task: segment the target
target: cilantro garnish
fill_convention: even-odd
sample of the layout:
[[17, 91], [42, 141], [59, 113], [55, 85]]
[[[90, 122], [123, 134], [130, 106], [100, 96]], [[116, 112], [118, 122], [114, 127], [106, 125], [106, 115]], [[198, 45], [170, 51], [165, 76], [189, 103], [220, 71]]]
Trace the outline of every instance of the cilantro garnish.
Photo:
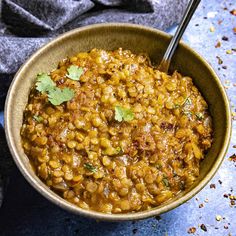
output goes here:
[[169, 188], [169, 182], [167, 178], [163, 178], [163, 182], [167, 188], [168, 186]]
[[69, 88], [65, 88], [61, 89], [57, 87], [56, 88], [56, 84], [50, 77], [50, 76], [44, 73], [42, 73], [37, 75], [36, 89], [40, 92], [43, 93], [47, 93], [49, 102], [54, 105], [59, 105], [63, 103], [64, 102], [71, 100], [74, 96], [74, 92], [73, 90]]
[[86, 169], [94, 173], [98, 170], [93, 166], [93, 165], [89, 163], [85, 163], [84, 166]]
[[64, 102], [71, 100], [74, 96], [74, 91], [72, 89], [66, 88], [61, 89], [56, 87], [56, 88], [53, 89], [49, 91], [48, 96], [49, 101], [54, 105], [59, 105], [63, 103]]
[[176, 104], [174, 105], [174, 109], [176, 109], [182, 107], [186, 105], [191, 105], [192, 103], [192, 101], [190, 97], [187, 97], [182, 104]]
[[198, 120], [202, 120], [204, 117], [203, 113], [199, 113], [201, 112], [197, 113], [196, 112], [196, 116]]
[[130, 109], [119, 106], [116, 106], [115, 109], [115, 120], [119, 121], [120, 123], [122, 120], [126, 121], [130, 121], [134, 119], [134, 115], [132, 111]]
[[54, 81], [50, 78], [50, 76], [45, 73], [40, 73], [42, 74], [38, 74], [37, 76], [36, 89], [40, 92], [47, 92], [54, 88], [56, 85]]
[[68, 74], [66, 76], [71, 79], [74, 80], [78, 81], [83, 73], [83, 69], [82, 68], [75, 65], [71, 65], [67, 70]]
[[191, 105], [192, 103], [192, 101], [190, 97], [187, 97], [183, 104], [183, 106], [187, 105]]
[[33, 118], [33, 119], [39, 123], [43, 121], [43, 117], [34, 115]]
[[193, 116], [192, 115], [192, 112], [190, 111], [183, 111], [183, 114], [189, 117]]

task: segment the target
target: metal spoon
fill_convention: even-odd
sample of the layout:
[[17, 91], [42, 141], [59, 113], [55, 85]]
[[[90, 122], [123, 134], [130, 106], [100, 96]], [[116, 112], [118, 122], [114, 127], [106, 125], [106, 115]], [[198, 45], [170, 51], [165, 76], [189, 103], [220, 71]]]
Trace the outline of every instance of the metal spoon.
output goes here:
[[161, 71], [167, 73], [169, 68], [172, 57], [174, 53], [185, 30], [195, 11], [201, 0], [190, 0], [180, 23], [175, 33], [170, 42], [166, 51], [158, 68]]

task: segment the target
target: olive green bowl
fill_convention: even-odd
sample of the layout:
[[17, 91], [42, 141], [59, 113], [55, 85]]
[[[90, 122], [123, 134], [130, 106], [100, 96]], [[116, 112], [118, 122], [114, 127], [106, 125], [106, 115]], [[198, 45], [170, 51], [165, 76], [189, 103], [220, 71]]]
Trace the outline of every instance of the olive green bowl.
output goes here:
[[202, 189], [214, 175], [219, 167], [227, 150], [231, 133], [231, 123], [229, 103], [225, 92], [219, 78], [207, 62], [199, 55], [183, 43], [180, 44], [175, 54], [171, 64], [171, 70], [177, 70], [184, 75], [187, 75], [193, 78], [195, 84], [208, 102], [210, 111], [213, 118], [214, 132], [214, 140], [212, 146], [201, 165], [200, 176], [192, 187], [173, 199], [153, 209], [135, 213], [117, 214], [108, 214], [82, 209], [68, 202], [52, 191], [36, 176], [21, 145], [20, 129], [22, 125], [23, 111], [27, 103], [29, 92], [31, 87], [35, 81], [37, 73], [42, 72], [48, 72], [55, 68], [60, 60], [68, 56], [71, 56], [83, 51], [88, 51], [93, 48], [97, 48], [111, 50], [119, 48], [128, 49], [135, 53], [147, 53], [150, 57], [154, 64], [158, 64], [170, 40], [170, 36], [163, 32], [154, 29], [136, 25], [116, 23], [118, 24], [98, 24], [73, 30], [58, 37], [40, 49], [29, 58], [16, 74], [8, 92], [5, 107], [5, 128], [7, 140], [13, 158], [19, 169], [30, 184], [45, 197], [57, 205], [69, 211], [77, 214], [102, 220], [116, 221], [141, 219], [161, 214], [170, 210], [182, 204], [192, 197]]

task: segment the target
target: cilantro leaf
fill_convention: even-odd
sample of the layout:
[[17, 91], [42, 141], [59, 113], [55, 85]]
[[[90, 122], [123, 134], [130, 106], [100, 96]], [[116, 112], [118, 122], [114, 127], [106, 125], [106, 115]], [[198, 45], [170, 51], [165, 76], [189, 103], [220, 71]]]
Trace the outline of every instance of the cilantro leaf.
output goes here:
[[167, 188], [168, 186], [169, 188], [169, 182], [167, 178], [163, 178], [163, 180], [162, 178], [163, 182]]
[[190, 97], [187, 97], [183, 104], [183, 106], [187, 105], [191, 105], [192, 103], [192, 101]]
[[66, 88], [61, 89], [56, 87], [55, 88], [49, 91], [48, 94], [48, 98], [50, 102], [54, 105], [59, 105], [63, 103], [64, 102], [71, 100], [74, 96], [74, 91], [72, 89]]
[[98, 170], [93, 166], [93, 165], [89, 163], [85, 163], [84, 166], [86, 169], [94, 173]]
[[71, 79], [74, 80], [78, 81], [83, 73], [83, 69], [82, 68], [75, 65], [71, 65], [67, 70], [68, 74], [66, 76]]
[[45, 73], [40, 73], [42, 74], [38, 74], [37, 76], [36, 89], [40, 92], [47, 92], [54, 88], [56, 85], [54, 81], [50, 78], [50, 76]]
[[33, 119], [39, 123], [43, 121], [43, 117], [34, 115], [33, 118]]
[[130, 109], [119, 106], [116, 106], [115, 109], [115, 120], [119, 121], [120, 123], [122, 120], [126, 121], [130, 121], [134, 119], [134, 115], [132, 111], [131, 109], [130, 111]]
[[199, 113], [201, 112], [197, 113], [196, 112], [196, 116], [198, 120], [202, 120], [204, 117], [203, 113]]
[[192, 116], [192, 112], [190, 111], [183, 111], [183, 114], [190, 118]]

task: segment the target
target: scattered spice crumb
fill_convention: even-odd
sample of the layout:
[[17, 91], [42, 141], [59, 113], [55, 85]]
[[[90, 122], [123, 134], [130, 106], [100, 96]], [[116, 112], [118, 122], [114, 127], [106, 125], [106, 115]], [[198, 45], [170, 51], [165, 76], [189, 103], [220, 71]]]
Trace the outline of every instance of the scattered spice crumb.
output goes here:
[[224, 229], [228, 229], [228, 225], [224, 225]]
[[223, 82], [227, 85], [230, 85], [230, 80], [226, 80]]
[[196, 228], [194, 227], [190, 227], [192, 228], [189, 228], [187, 232], [190, 234], [194, 234], [196, 232]]
[[218, 63], [219, 65], [223, 64], [223, 60], [218, 56], [215, 57], [218, 59]]
[[230, 11], [231, 14], [235, 16], [236, 16], [236, 9], [234, 9]]
[[235, 28], [234, 26], [233, 31], [236, 35], [236, 27]]
[[209, 199], [207, 198], [203, 201], [207, 203], [209, 202]]
[[199, 208], [203, 208], [204, 206], [204, 204], [202, 202], [200, 205], [199, 203]]
[[200, 227], [202, 230], [206, 232], [207, 231], [207, 227], [203, 224], [201, 224]]
[[219, 184], [222, 184], [222, 181], [220, 180], [218, 180]]
[[210, 32], [215, 32], [215, 30], [214, 26], [211, 26], [210, 28]]
[[218, 20], [218, 24], [221, 25], [221, 23], [224, 21], [222, 20]]
[[[233, 145], [233, 148], [236, 148], [236, 145]], [[236, 86], [236, 84], [233, 85]]]
[[223, 196], [224, 198], [228, 198], [230, 196], [228, 194], [224, 194]]
[[232, 54], [232, 50], [228, 49], [230, 50], [226, 50], [226, 54]]
[[214, 184], [210, 184], [210, 188], [214, 188], [215, 190], [216, 186], [215, 184]]
[[138, 230], [138, 228], [137, 230], [136, 228], [132, 230], [133, 234], [136, 234]]
[[223, 41], [228, 41], [229, 40], [228, 37], [224, 36], [222, 38]]
[[231, 161], [236, 162], [236, 154], [234, 154], [230, 156], [229, 159]]
[[216, 215], [215, 219], [218, 221], [221, 221], [222, 219], [223, 218], [219, 215]]
[[231, 50], [235, 52], [236, 52], [236, 48], [232, 48]]
[[236, 205], [235, 200], [231, 200], [230, 202], [231, 206], [235, 206]]
[[221, 43], [222, 42], [218, 41], [215, 46], [215, 48], [217, 48], [221, 47]]
[[222, 66], [223, 69], [227, 69], [227, 66]]

